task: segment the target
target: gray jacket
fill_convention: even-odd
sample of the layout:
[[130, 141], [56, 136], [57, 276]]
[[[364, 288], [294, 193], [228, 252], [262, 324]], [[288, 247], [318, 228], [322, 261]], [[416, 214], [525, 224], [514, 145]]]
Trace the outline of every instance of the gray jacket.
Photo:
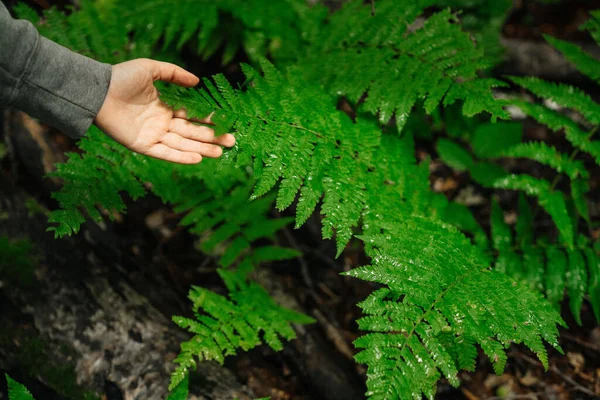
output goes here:
[[31, 115], [75, 138], [82, 136], [90, 126], [105, 98], [111, 78], [111, 66], [93, 60], [73, 52], [41, 36], [33, 25], [26, 21], [13, 19], [4, 5], [0, 1], [0, 109], [14, 107]]

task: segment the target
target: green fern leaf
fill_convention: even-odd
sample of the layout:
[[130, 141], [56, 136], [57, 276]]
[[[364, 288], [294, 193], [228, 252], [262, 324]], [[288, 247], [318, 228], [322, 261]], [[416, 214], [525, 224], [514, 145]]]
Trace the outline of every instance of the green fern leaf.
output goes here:
[[573, 250], [568, 252], [568, 269], [566, 275], [570, 309], [578, 325], [582, 325], [580, 314], [582, 303], [587, 290], [588, 280], [585, 261], [581, 252], [577, 250]]
[[589, 297], [592, 308], [597, 321], [600, 321], [600, 263], [597, 256], [596, 252], [589, 248], [585, 248], [584, 252], [589, 270], [588, 276], [589, 274], [588, 293]]
[[[207, 81], [207, 91], [185, 91], [165, 92], [162, 99], [175, 107], [185, 104], [189, 115], [206, 116], [208, 110], [214, 110], [213, 119], [219, 132], [236, 132], [238, 148], [232, 152], [231, 160], [238, 165], [242, 160], [251, 161], [257, 180], [251, 199], [255, 199], [266, 194], [281, 180], [278, 190], [277, 204], [279, 208], [287, 207], [299, 191], [297, 225], [307, 219], [322, 197], [323, 227], [323, 236], [330, 239], [335, 231], [339, 251], [343, 250], [360, 218], [365, 202], [361, 185], [371, 165], [370, 158], [379, 145], [380, 133], [376, 126], [367, 122], [354, 123], [346, 116], [336, 111], [328, 96], [319, 87], [312, 87], [299, 79], [294, 69], [286, 77], [267, 63], [263, 62], [264, 77], [249, 67], [244, 67], [246, 75], [252, 80], [253, 90], [245, 92], [236, 91], [221, 77], [216, 77], [218, 88]], [[349, 166], [357, 162], [360, 166], [359, 170], [352, 170]], [[282, 90], [288, 94], [284, 101], [279, 101]], [[291, 136], [295, 138], [291, 147], [287, 138]], [[330, 116], [326, 119], [322, 117], [324, 112]], [[249, 160], [243, 154], [252, 154]]]
[[42, 19], [32, 10], [23, 4], [19, 4], [15, 9], [18, 17], [27, 19], [34, 24], [43, 36], [72, 50], [103, 62], [113, 64], [135, 58], [147, 57], [151, 56], [151, 49], [150, 42], [136, 38], [133, 43], [128, 36], [127, 25], [122, 23], [121, 19], [115, 17], [113, 6], [85, 0], [79, 3], [81, 11], [67, 15], [55, 8], [45, 10]]
[[263, 288], [254, 283], [249, 283], [241, 290], [230, 293], [231, 300], [205, 289], [193, 286], [189, 294], [195, 312], [202, 310], [205, 314], [199, 315], [194, 320], [176, 316], [172, 320], [178, 325], [194, 334], [193, 338], [181, 344], [181, 354], [174, 360], [179, 366], [172, 375], [169, 390], [172, 390], [183, 382], [189, 370], [195, 367], [195, 356], [199, 361], [212, 360], [223, 363], [225, 356], [235, 354], [237, 349], [248, 350], [264, 342], [277, 351], [282, 348], [281, 339], [290, 340], [296, 337], [295, 332], [291, 327], [290, 323], [313, 323], [312, 318], [276, 305]]
[[437, 152], [444, 163], [456, 170], [460, 172], [472, 169], [475, 164], [475, 162], [470, 154], [461, 146], [447, 139], [440, 139], [437, 143]]
[[553, 110], [551, 110], [541, 105], [515, 100], [513, 100], [509, 103], [518, 106], [522, 111], [542, 124], [547, 126], [554, 131], [559, 131], [564, 129], [567, 140], [576, 148], [591, 155], [595, 159], [596, 163], [600, 165], [600, 141], [591, 141], [591, 137], [595, 131], [587, 132], [583, 131], [576, 123], [567, 117]]
[[600, 72], [598, 68], [600, 64], [599, 60], [583, 50], [578, 46], [568, 42], [554, 38], [545, 34], [544, 37], [550, 44], [564, 55], [568, 60], [572, 62], [579, 71], [593, 80], [600, 83]]
[[512, 235], [509, 226], [505, 223], [504, 218], [504, 214], [496, 200], [492, 200], [491, 207], [491, 228], [492, 238], [494, 249], [499, 250], [506, 250], [510, 249], [512, 242]]
[[589, 222], [590, 220], [587, 200], [585, 195], [590, 189], [588, 181], [584, 179], [575, 179], [571, 181], [571, 193], [573, 201], [578, 212], [581, 217], [585, 220]]
[[481, 124], [476, 127], [471, 143], [474, 154], [478, 157], [484, 159], [497, 157], [501, 156], [503, 151], [514, 146], [521, 142], [523, 126], [519, 123], [511, 122], [498, 122], [496, 123]]
[[591, 18], [582, 25], [579, 29], [587, 30], [592, 36], [596, 42], [596, 43], [600, 44], [600, 10], [594, 10], [590, 12]]
[[497, 181], [507, 176], [508, 174], [500, 165], [488, 162], [478, 162], [470, 171], [471, 177], [477, 182], [483, 186], [490, 187]]
[[532, 77], [510, 77], [510, 80], [535, 94], [540, 97], [549, 99], [561, 106], [575, 110], [582, 114], [589, 122], [595, 125], [600, 125], [600, 106], [596, 103], [585, 93], [579, 89], [568, 85], [548, 82], [538, 78]]
[[[472, 349], [472, 343], [479, 343], [500, 373], [507, 359], [503, 349], [510, 342], [524, 342], [536, 352], [542, 361], [547, 362], [540, 336], [556, 347], [556, 329], [551, 325], [546, 327], [548, 317], [561, 324], [560, 317], [537, 296], [520, 286], [515, 286], [505, 275], [487, 270], [485, 266], [477, 264], [477, 250], [457, 231], [422, 218], [391, 225], [389, 233], [363, 237], [368, 253], [373, 259], [373, 264], [350, 271], [347, 275], [383, 284], [385, 288], [374, 292], [364, 302], [359, 304], [366, 316], [359, 320], [359, 326], [372, 332], [358, 339], [354, 345], [363, 349], [356, 357], [357, 361], [368, 363], [368, 397], [377, 399], [415, 398], [422, 394], [431, 397], [436, 393], [434, 384], [442, 372], [454, 385], [459, 384], [456, 375], [459, 367], [472, 366], [476, 353]], [[464, 340], [472, 358], [466, 360], [463, 354], [460, 361], [444, 345], [449, 342], [439, 335], [453, 334], [458, 340]], [[515, 324], [504, 325], [509, 320]]]
[[185, 375], [187, 376], [169, 393], [169, 395], [166, 400], [185, 400], [188, 398], [189, 388], [189, 375]]
[[[523, 278], [527, 285], [538, 292], [544, 292], [544, 278], [546, 275], [546, 264], [543, 250], [538, 246], [531, 245], [523, 248], [523, 260], [522, 264], [524, 267], [524, 273]], [[549, 261], [553, 263], [553, 260]]]
[[[460, 29], [455, 16], [447, 10], [433, 15], [418, 29], [405, 35], [406, 27], [430, 2], [403, 2], [405, 13], [399, 18], [389, 18], [397, 13], [399, 3], [389, 0], [377, 2], [378, 11], [375, 16], [370, 16], [370, 7], [365, 7], [362, 1], [354, 1], [332, 15], [324, 32], [322, 41], [307, 62], [311, 66], [307, 71], [318, 71], [319, 75], [307, 78], [320, 80], [332, 94], [345, 95], [353, 102], [357, 102], [364, 94], [368, 93], [364, 105], [365, 110], [379, 115], [380, 123], [385, 124], [395, 115], [397, 130], [402, 130], [413, 107], [419, 100], [423, 100], [425, 109], [429, 114], [441, 103], [448, 105], [458, 100], [464, 101], [463, 112], [468, 117], [487, 110], [494, 117], [506, 118], [507, 114], [493, 98], [491, 88], [505, 85], [498, 80], [478, 78], [477, 71], [486, 67], [482, 51], [476, 47], [468, 35]], [[357, 84], [356, 76], [362, 76], [361, 84]], [[341, 68], [331, 69], [329, 65], [339, 65]]]
[[516, 145], [505, 150], [502, 153], [505, 157], [528, 158], [536, 161], [540, 163], [551, 167], [560, 173], [565, 173], [571, 180], [576, 179], [579, 177], [585, 178], [590, 177], [582, 161], [572, 160], [568, 155], [559, 152], [553, 147], [541, 142], [528, 142]]
[[528, 175], [514, 175], [514, 174], [494, 182], [494, 187], [500, 189], [520, 190], [531, 196], [537, 197], [539, 203], [546, 211], [551, 216], [559, 231], [562, 239], [569, 248], [573, 247], [574, 236], [572, 223], [567, 211], [566, 204], [562, 193], [552, 191], [549, 183], [545, 181], [534, 178]]
[[504, 221], [504, 215], [502, 210], [496, 201], [492, 199], [492, 206], [490, 219], [491, 223], [491, 231], [492, 241], [494, 249], [498, 251], [498, 255], [494, 267], [496, 271], [504, 273], [516, 279], [521, 273], [522, 269], [521, 260], [512, 250], [512, 236], [510, 228]]
[[548, 265], [546, 275], [546, 283], [545, 281], [546, 295], [547, 299], [557, 306], [564, 296], [565, 282], [564, 278], [567, 270], [567, 259], [564, 252], [554, 247], [549, 247], [546, 253], [547, 260], [552, 260]]
[[533, 214], [530, 206], [524, 194], [519, 192], [518, 207], [518, 217], [515, 228], [516, 234], [516, 243], [521, 247], [525, 247], [533, 244]]
[[26, 387], [18, 382], [14, 381], [8, 374], [4, 374], [6, 379], [8, 387], [8, 400], [35, 400], [32, 395]]

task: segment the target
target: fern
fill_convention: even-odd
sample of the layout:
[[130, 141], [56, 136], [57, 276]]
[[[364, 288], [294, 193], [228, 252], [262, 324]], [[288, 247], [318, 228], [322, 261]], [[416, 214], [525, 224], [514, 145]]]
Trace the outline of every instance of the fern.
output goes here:
[[[352, 228], [357, 225], [365, 204], [365, 197], [361, 195], [361, 183], [369, 168], [375, 165], [370, 161], [380, 142], [380, 130], [365, 121], [356, 125], [346, 116], [336, 111], [328, 96], [315, 86], [309, 86], [297, 78], [294, 69], [285, 77], [270, 64], [263, 61], [264, 78], [247, 66], [243, 67], [248, 77], [252, 82], [254, 90], [243, 93], [234, 90], [222, 76], [216, 76], [214, 85], [206, 80], [207, 91], [179, 91], [164, 95], [162, 99], [177, 109], [185, 105], [189, 115], [200, 116], [214, 110], [213, 118], [218, 132], [236, 131], [238, 146], [230, 154], [237, 166], [251, 163], [258, 178], [252, 197], [257, 198], [268, 192], [281, 179], [276, 205], [281, 210], [287, 208], [299, 192], [296, 223], [300, 225], [311, 215], [323, 195], [323, 238], [331, 238], [335, 227], [339, 254], [352, 236]], [[286, 94], [285, 102], [280, 102], [278, 97], [282, 92]], [[359, 169], [351, 170], [348, 166], [359, 164]], [[295, 137], [291, 147], [288, 139], [291, 135]], [[328, 114], [327, 120], [322, 117], [324, 113]]]
[[[349, 207], [346, 200], [358, 201], [357, 214], [362, 216], [365, 243], [374, 262], [373, 266], [351, 271], [350, 275], [389, 285], [395, 302], [404, 299], [397, 307], [380, 303], [390, 292], [376, 292], [362, 305], [367, 315], [360, 324], [361, 329], [378, 332], [403, 331], [417, 335], [369, 334], [358, 340], [356, 346], [369, 349], [356, 359], [369, 365], [369, 395], [373, 398], [406, 398], [420, 394], [433, 395], [439, 375], [436, 368], [457, 385], [456, 370], [472, 366], [475, 354], [473, 344], [479, 343], [501, 371], [506, 357], [501, 350], [511, 342], [525, 342], [545, 361], [545, 351], [539, 336], [556, 346], [554, 323], [561, 322], [560, 318], [537, 297], [521, 287], [515, 289], [509, 280], [489, 272], [485, 264], [475, 265], [485, 258], [459, 233], [427, 219], [415, 217], [403, 222], [392, 223], [400, 215], [425, 214], [432, 197], [426, 187], [426, 172], [414, 164], [410, 134], [401, 139], [385, 134], [359, 119], [354, 123], [343, 114], [337, 113], [319, 88], [299, 80], [293, 68], [285, 75], [264, 62], [264, 77], [245, 65], [250, 90], [234, 90], [220, 75], [215, 78], [216, 86], [206, 80], [207, 89], [199, 91], [179, 90], [164, 93], [163, 99], [176, 109], [184, 105], [190, 115], [201, 117], [212, 109], [217, 131], [235, 131], [238, 139], [236, 148], [224, 162], [245, 165], [251, 164], [258, 179], [254, 194], [260, 196], [280, 182], [277, 198], [288, 198], [286, 180], [295, 179], [293, 194], [299, 193], [296, 222], [305, 222], [302, 202], [311, 201], [313, 208], [323, 196], [324, 236], [330, 235], [330, 227], [336, 229], [339, 252], [350, 237], [350, 231], [340, 239], [339, 228], [357, 225], [358, 217], [347, 220], [336, 215]], [[437, 337], [445, 324], [471, 344], [465, 348], [466, 354], [454, 359]], [[493, 288], [503, 297], [515, 298], [515, 303], [500, 306], [486, 292]], [[457, 297], [464, 293], [483, 304], [461, 307]], [[315, 176], [323, 185], [315, 195], [307, 199], [306, 187], [313, 191]], [[290, 154], [285, 137], [294, 134], [296, 150]], [[364, 144], [358, 149], [354, 139], [360, 129]], [[514, 321], [516, 327], [527, 321], [523, 328], [507, 328], [506, 321]], [[386, 314], [388, 309], [398, 312], [398, 320]], [[393, 153], [400, 164], [388, 163]], [[335, 200], [336, 208], [328, 205], [328, 198]], [[315, 162], [329, 163], [327, 170]], [[303, 154], [313, 154], [312, 160], [303, 158]], [[401, 213], [390, 217], [389, 210]], [[317, 118], [316, 110], [327, 118]], [[459, 319], [469, 320], [462, 327]], [[347, 169], [351, 159], [355, 168]], [[323, 151], [328, 157], [315, 156]], [[365, 195], [361, 195], [360, 187], [365, 187]], [[484, 292], [479, 291], [482, 286], [489, 287]], [[283, 90], [287, 96], [280, 100]]]
[[[598, 71], [598, 59], [583, 50], [578, 46], [568, 42], [554, 38], [550, 36], [546, 35], [545, 38], [549, 43], [563, 54], [568, 60], [572, 62], [577, 69], [582, 73], [598, 83], [600, 83], [600, 74]], [[586, 30], [590, 33], [596, 42], [600, 44], [600, 10], [590, 12], [591, 17], [586, 23], [581, 26], [581, 29]]]
[[[21, 2], [15, 9], [18, 16], [35, 23], [42, 35], [68, 48], [107, 63], [116, 63], [135, 58], [154, 57], [176, 60], [171, 53], [165, 53], [172, 45], [178, 51], [185, 45], [193, 45], [200, 56], [206, 59], [222, 49], [222, 64], [228, 63], [240, 49], [244, 49], [250, 58], [255, 60], [268, 54], [284, 59], [293, 59], [304, 40], [300, 32], [308, 32], [324, 18], [326, 10], [319, 6], [310, 7], [306, 4], [292, 0], [288, 0], [266, 5], [263, 0], [246, 1], [242, 4], [234, 0], [179, 0], [176, 7], [161, 0], [143, 0], [100, 2], [86, 0], [79, 3], [79, 11], [66, 15], [55, 8], [44, 11], [42, 24], [36, 12]], [[162, 52], [157, 48], [160, 43]]]
[[[147, 186], [160, 198], [188, 214], [181, 222], [203, 237], [202, 248], [220, 257], [220, 273], [229, 291], [229, 299], [201, 288], [191, 290], [196, 319], [174, 318], [195, 337], [183, 343], [170, 389], [182, 383], [198, 358], [222, 361], [225, 356], [265, 342], [275, 349], [295, 333], [289, 324], [309, 322], [308, 318], [277, 306], [261, 288], [247, 279], [260, 261], [288, 258], [296, 254], [272, 245], [254, 248], [255, 239], [272, 236], [285, 222], [274, 222], [265, 215], [273, 203], [281, 211], [296, 203], [296, 225], [300, 227], [321, 204], [323, 238], [336, 237], [338, 256], [356, 233], [361, 237], [374, 264], [349, 272], [354, 276], [386, 285], [361, 304], [366, 315], [359, 325], [369, 333], [355, 343], [364, 350], [357, 358], [369, 366], [369, 396], [373, 398], [413, 398], [425, 394], [431, 397], [441, 374], [457, 385], [459, 369], [473, 370], [477, 343], [501, 372], [507, 359], [503, 349], [513, 342], [526, 344], [547, 364], [543, 340], [557, 348], [555, 324], [563, 324], [557, 313], [532, 292], [497, 271], [488, 270], [490, 257], [455, 229], [440, 223], [443, 218], [473, 234], [482, 248], [486, 236], [467, 210], [430, 191], [428, 163], [416, 164], [412, 131], [404, 129], [402, 136], [388, 131], [387, 124], [395, 113], [397, 130], [402, 130], [414, 106], [421, 103], [428, 114], [440, 106], [463, 102], [462, 113], [468, 116], [487, 111], [494, 118], [507, 118], [503, 103], [494, 99], [492, 89], [505, 84], [478, 75], [488, 67], [488, 57], [461, 28], [457, 16], [446, 9], [429, 17], [419, 29], [412, 24], [432, 2], [378, 1], [375, 17], [361, 1], [354, 1], [326, 17], [322, 7], [305, 7], [296, 2], [282, 2], [271, 9], [290, 8], [278, 19], [258, 0], [242, 6], [224, 0], [212, 3], [220, 23], [230, 18], [243, 22], [229, 36], [224, 58], [233, 55], [241, 42], [254, 61], [269, 53], [280, 68], [261, 60], [261, 72], [243, 65], [247, 81], [236, 90], [219, 74], [202, 91], [162, 89], [163, 100], [175, 108], [185, 107], [192, 118], [211, 114], [217, 133], [235, 132], [238, 144], [218, 162], [190, 168], [174, 167], [133, 154], [93, 131], [81, 144], [84, 155], [71, 155], [68, 163], [60, 167], [56, 175], [65, 179], [64, 191], [54, 195], [63, 209], [52, 214], [57, 236], [78, 230], [86, 214], [96, 219], [126, 210], [119, 190], [136, 199], [146, 194]], [[165, 48], [195, 41], [202, 54], [212, 54], [218, 28], [211, 13], [206, 26], [192, 20], [194, 9], [181, 16], [156, 13], [157, 0], [140, 5], [140, 15], [131, 16], [132, 25], [124, 28], [129, 40], [145, 40], [153, 53], [161, 40]], [[527, 191], [545, 203], [547, 211], [558, 220], [564, 243], [574, 243], [574, 230], [564, 221], [558, 193], [528, 177], [511, 177], [499, 186]], [[357, 105], [353, 119], [335, 107], [341, 95]], [[126, 3], [117, 0], [97, 9], [103, 19]], [[581, 294], [581, 279], [571, 278], [569, 287]], [[575, 132], [582, 149], [593, 147]], [[467, 168], [479, 168], [480, 163], [463, 162]], [[85, 14], [90, 5], [86, 2], [79, 13]], [[169, 18], [186, 18], [173, 25]], [[156, 31], [146, 31], [157, 20]], [[583, 279], [581, 269], [572, 269]]]
[[203, 310], [205, 315], [198, 315], [193, 319], [175, 316], [173, 320], [179, 326], [190, 331], [194, 336], [189, 340], [181, 344], [182, 353], [174, 360], [180, 365], [173, 374], [169, 388], [171, 390], [178, 386], [186, 377], [190, 369], [196, 366], [195, 356], [200, 360], [215, 360], [223, 364], [225, 356], [236, 354], [236, 349], [248, 350], [258, 345], [263, 341], [276, 351], [283, 348], [280, 337], [286, 340], [296, 338], [295, 332], [289, 324], [294, 323], [312, 323], [312, 319], [302, 314], [277, 306], [265, 290], [255, 283], [246, 284], [239, 280], [239, 290], [230, 294], [231, 300], [205, 289], [194, 287], [190, 290], [189, 297], [196, 312]]
[[[497, 373], [502, 371], [506, 362], [505, 348], [511, 343], [524, 343], [533, 350], [547, 367], [547, 357], [540, 337], [559, 350], [554, 323], [562, 323], [559, 317], [537, 296], [520, 286], [516, 287], [505, 275], [490, 271], [477, 260], [483, 259], [477, 251], [459, 232], [446, 226], [419, 217], [390, 225], [385, 234], [363, 237], [368, 254], [373, 258], [373, 264], [350, 271], [348, 275], [385, 285], [359, 305], [367, 315], [358, 321], [360, 328], [372, 332], [358, 339], [354, 345], [364, 350], [356, 356], [357, 360], [368, 364], [368, 394], [372, 399], [409, 398], [423, 394], [431, 399], [435, 393], [435, 384], [442, 373], [455, 387], [459, 383], [457, 374], [460, 369], [473, 370], [477, 353], [474, 345], [478, 342], [492, 362]], [[505, 325], [508, 320], [514, 321], [514, 325]]]
[[559, 173], [563, 173], [573, 180], [580, 178], [589, 179], [589, 174], [582, 161], [577, 160], [573, 160], [567, 155], [556, 150], [557, 149], [542, 142], [529, 142], [516, 145], [502, 152], [502, 155], [506, 157], [525, 158], [529, 158], [547, 166], [551, 167]]
[[8, 374], [5, 374], [6, 379], [8, 387], [8, 400], [35, 400], [32, 395], [26, 387], [18, 382], [14, 381]]
[[34, 274], [36, 265], [35, 260], [35, 255], [36, 251], [33, 245], [30, 241], [25, 239], [19, 240], [12, 240], [6, 236], [2, 235], [0, 237], [0, 277], [21, 285], [26, 285], [31, 284], [34, 278]]
[[126, 25], [109, 13], [103, 12], [100, 3], [85, 0], [79, 5], [86, 12], [74, 12], [67, 16], [56, 8], [44, 11], [42, 20], [33, 10], [23, 3], [19, 3], [14, 9], [18, 17], [26, 19], [35, 24], [41, 35], [70, 49], [103, 62], [114, 64], [134, 58], [149, 57], [152, 52], [152, 42], [144, 39], [144, 35], [140, 35], [132, 40], [128, 37], [128, 30]]
[[460, 18], [462, 27], [473, 34], [479, 46], [483, 48], [485, 57], [493, 63], [500, 61], [505, 50], [501, 42], [501, 33], [508, 13], [512, 5], [511, 1], [507, 0], [444, 0], [435, 2], [437, 7], [449, 7], [460, 11]]
[[[322, 38], [307, 58], [306, 70], [316, 72], [309, 79], [321, 80], [330, 93], [347, 96], [352, 102], [357, 102], [368, 92], [363, 108], [369, 112], [378, 113], [380, 122], [386, 124], [395, 113], [396, 128], [401, 132], [414, 105], [421, 99], [426, 112], [430, 113], [442, 102], [446, 106], [458, 100], [464, 101], [463, 112], [468, 117], [487, 110], [493, 117], [507, 118], [507, 114], [493, 98], [491, 88], [505, 85], [498, 80], [478, 78], [476, 73], [487, 66], [482, 50], [477, 48], [469, 36], [461, 30], [455, 15], [446, 10], [433, 15], [418, 29], [413, 32], [407, 32], [407, 26], [431, 3], [427, 1], [403, 2], [401, 6], [395, 1], [379, 1], [377, 5], [378, 13], [373, 17], [369, 17], [370, 10], [360, 1], [350, 2], [340, 11], [333, 14], [320, 37]], [[398, 17], [397, 8], [402, 6], [403, 14]], [[329, 68], [335, 64], [339, 68]]]
[[569, 216], [563, 194], [552, 190], [551, 186], [547, 181], [534, 178], [528, 175], [510, 175], [495, 182], [494, 187], [500, 189], [507, 189], [523, 191], [529, 195], [537, 198], [539, 203], [552, 218], [555, 223], [563, 241], [567, 247], [572, 248], [574, 239], [573, 227], [570, 216]]
[[186, 375], [177, 386], [173, 388], [166, 400], [185, 400], [188, 398], [189, 388], [189, 375]]
[[598, 274], [599, 266], [596, 251], [590, 247], [589, 241], [583, 236], [579, 235], [574, 247], [570, 249], [563, 246], [549, 243], [542, 238], [535, 242], [532, 227], [533, 214], [530, 206], [522, 195], [519, 199], [518, 218], [514, 236], [509, 226], [503, 221], [502, 212], [497, 203], [493, 203], [491, 218], [492, 234], [495, 249], [498, 253], [495, 266], [496, 270], [503, 272], [536, 290], [543, 292], [552, 304], [557, 307], [568, 292], [570, 309], [577, 323], [581, 325], [580, 312], [583, 300], [587, 294], [596, 318], [600, 317], [600, 297], [598, 282]]
[[559, 84], [543, 81], [542, 79], [531, 77], [522, 78], [518, 77], [509, 78], [515, 83], [527, 89], [539, 97], [550, 99], [560, 106], [572, 109], [577, 111], [593, 125], [600, 125], [600, 106], [591, 99], [587, 94], [580, 90], [571, 86], [563, 84]]

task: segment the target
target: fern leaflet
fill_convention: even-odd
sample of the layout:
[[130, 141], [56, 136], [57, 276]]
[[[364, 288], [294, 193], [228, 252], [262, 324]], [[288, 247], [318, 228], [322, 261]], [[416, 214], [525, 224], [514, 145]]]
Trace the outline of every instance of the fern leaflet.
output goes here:
[[181, 344], [181, 353], [175, 360], [179, 365], [172, 376], [169, 388], [171, 391], [184, 380], [189, 370], [196, 366], [195, 356], [200, 360], [215, 360], [222, 363], [225, 356], [235, 354], [237, 349], [248, 350], [264, 342], [275, 350], [282, 350], [281, 339], [289, 340], [296, 337], [295, 332], [289, 324], [294, 323], [313, 323], [312, 319], [302, 314], [278, 306], [263, 288], [254, 283], [244, 284], [241, 289], [230, 294], [231, 300], [203, 288], [193, 286], [188, 295], [193, 304], [194, 312], [205, 311], [204, 315], [197, 314], [195, 319], [174, 316], [173, 321], [179, 326], [190, 331], [194, 336], [189, 340]]
[[8, 392], [9, 400], [35, 400], [33, 396], [25, 386], [14, 380], [7, 374], [4, 375], [6, 379], [8, 387]]

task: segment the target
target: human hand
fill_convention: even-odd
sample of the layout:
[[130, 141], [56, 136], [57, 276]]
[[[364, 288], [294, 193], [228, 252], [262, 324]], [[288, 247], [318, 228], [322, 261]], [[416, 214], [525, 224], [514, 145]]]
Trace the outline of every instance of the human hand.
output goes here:
[[222, 146], [231, 147], [236, 143], [233, 135], [227, 134], [216, 137], [212, 129], [194, 124], [188, 120], [185, 110], [174, 111], [159, 99], [158, 92], [152, 83], [157, 80], [173, 83], [185, 87], [194, 87], [199, 81], [198, 77], [173, 64], [147, 59], [138, 59], [121, 63], [113, 66], [109, 89], [103, 104], [94, 121], [95, 125], [115, 140], [135, 152], [160, 159], [183, 164], [196, 164], [204, 157], [216, 158], [222, 155]]

